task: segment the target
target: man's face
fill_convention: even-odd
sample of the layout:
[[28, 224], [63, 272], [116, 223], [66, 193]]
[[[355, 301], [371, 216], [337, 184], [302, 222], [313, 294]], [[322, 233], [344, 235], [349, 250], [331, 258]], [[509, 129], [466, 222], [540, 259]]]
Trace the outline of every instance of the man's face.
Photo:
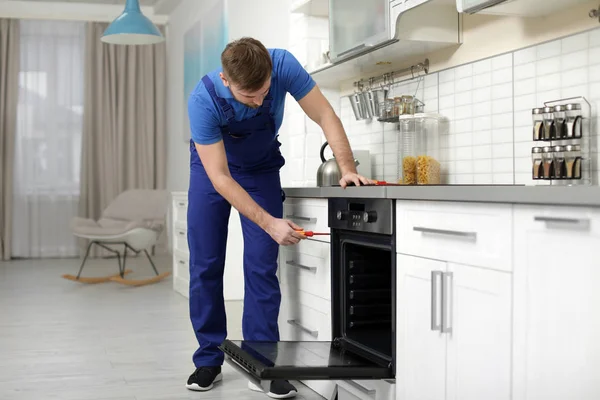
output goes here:
[[245, 90], [241, 90], [238, 85], [232, 83], [226, 79], [222, 72], [220, 76], [225, 86], [228, 87], [237, 101], [247, 106], [255, 109], [261, 106], [265, 97], [268, 93], [270, 88], [271, 83], [271, 79], [269, 78], [258, 91], [250, 92]]

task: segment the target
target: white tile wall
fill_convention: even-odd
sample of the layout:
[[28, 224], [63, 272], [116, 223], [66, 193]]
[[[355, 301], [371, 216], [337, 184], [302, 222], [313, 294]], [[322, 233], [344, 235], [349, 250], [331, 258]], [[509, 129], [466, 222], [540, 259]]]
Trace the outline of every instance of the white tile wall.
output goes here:
[[[444, 182], [470, 184], [535, 184], [531, 179], [531, 148], [537, 145], [531, 140], [532, 133], [531, 109], [542, 106], [544, 102], [568, 97], [585, 96], [593, 106], [592, 130], [593, 136], [592, 144], [596, 159], [593, 167], [596, 178], [599, 172], [598, 159], [598, 129], [600, 122], [597, 111], [600, 104], [600, 28], [532, 47], [427, 75], [419, 84], [412, 80], [398, 83], [393, 88], [389, 96], [417, 93], [417, 97], [423, 100], [426, 112], [439, 112], [450, 120], [449, 134], [441, 138], [440, 160]], [[354, 120], [349, 100], [330, 90], [326, 95], [337, 110], [353, 148], [371, 151], [373, 178], [394, 181], [398, 179], [398, 133], [396, 124]], [[318, 151], [324, 139], [320, 128], [305, 117], [293, 99], [287, 103], [286, 120], [290, 138], [281, 138], [288, 163], [283, 185], [310, 186], [315, 184], [315, 174], [319, 164]], [[317, 25], [323, 22], [301, 21], [309, 27], [303, 32], [311, 32], [310, 22]]]

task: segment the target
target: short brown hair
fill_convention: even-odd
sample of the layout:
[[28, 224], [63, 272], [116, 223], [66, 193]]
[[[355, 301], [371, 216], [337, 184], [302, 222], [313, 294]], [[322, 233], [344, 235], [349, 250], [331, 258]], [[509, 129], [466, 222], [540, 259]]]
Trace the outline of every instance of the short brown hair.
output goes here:
[[221, 61], [225, 77], [231, 82], [239, 86], [241, 90], [254, 91], [261, 89], [267, 80], [270, 78], [272, 70], [272, 62], [270, 54], [263, 44], [257, 40], [249, 37], [245, 37], [229, 43], [221, 54]]

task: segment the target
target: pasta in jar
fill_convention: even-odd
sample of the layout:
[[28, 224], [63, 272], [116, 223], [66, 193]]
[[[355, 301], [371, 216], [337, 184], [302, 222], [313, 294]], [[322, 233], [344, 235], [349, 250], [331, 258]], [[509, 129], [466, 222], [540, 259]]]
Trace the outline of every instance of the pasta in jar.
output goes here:
[[421, 155], [417, 157], [416, 166], [417, 184], [421, 185], [434, 184], [441, 184], [441, 167], [439, 162], [432, 157], [425, 155]]

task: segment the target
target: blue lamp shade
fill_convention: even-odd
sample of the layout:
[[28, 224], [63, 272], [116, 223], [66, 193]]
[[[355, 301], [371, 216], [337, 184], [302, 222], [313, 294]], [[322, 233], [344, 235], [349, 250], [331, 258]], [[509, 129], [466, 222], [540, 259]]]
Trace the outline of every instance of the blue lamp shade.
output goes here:
[[165, 40], [158, 28], [146, 17], [142, 14], [138, 0], [127, 0], [124, 12], [109, 25], [102, 36], [101, 41], [107, 43], [123, 45], [135, 45], [154, 44], [162, 42]]

